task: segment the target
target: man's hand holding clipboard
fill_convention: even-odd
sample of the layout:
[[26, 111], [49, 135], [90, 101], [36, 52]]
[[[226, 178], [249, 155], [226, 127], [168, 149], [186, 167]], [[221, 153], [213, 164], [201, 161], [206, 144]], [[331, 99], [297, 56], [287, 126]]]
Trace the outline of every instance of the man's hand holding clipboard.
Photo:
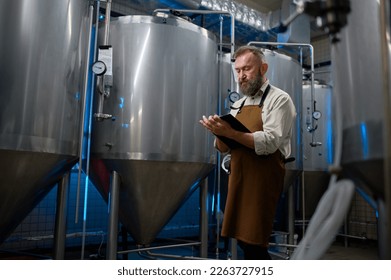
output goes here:
[[236, 132], [249, 133], [251, 136], [251, 132], [238, 120], [231, 114], [219, 116], [218, 115], [208, 116], [210, 117], [203, 116], [202, 120], [200, 120], [200, 123], [215, 135], [219, 139], [229, 148], [232, 149], [237, 148], [241, 146], [249, 146], [239, 143], [241, 142], [236, 141], [235, 136], [239, 134]]

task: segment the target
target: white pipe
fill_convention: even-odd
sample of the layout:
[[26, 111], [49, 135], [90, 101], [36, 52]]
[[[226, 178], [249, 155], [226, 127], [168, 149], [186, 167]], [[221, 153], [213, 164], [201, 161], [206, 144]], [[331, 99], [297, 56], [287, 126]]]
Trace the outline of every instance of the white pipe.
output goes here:
[[328, 189], [322, 197], [310, 222], [304, 237], [301, 241], [296, 249], [293, 253], [291, 259], [294, 260], [307, 260], [320, 259], [324, 254], [332, 243], [342, 224], [345, 216], [349, 209], [351, 200], [353, 196], [355, 187], [352, 181], [346, 179], [335, 182], [337, 175], [333, 175]]

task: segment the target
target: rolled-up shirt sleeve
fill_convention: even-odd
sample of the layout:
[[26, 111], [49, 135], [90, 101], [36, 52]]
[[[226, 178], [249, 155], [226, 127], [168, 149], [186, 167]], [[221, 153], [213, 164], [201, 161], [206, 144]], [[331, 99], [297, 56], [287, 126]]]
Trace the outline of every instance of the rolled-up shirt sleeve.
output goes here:
[[289, 156], [291, 151], [290, 144], [290, 140], [292, 133], [292, 128], [294, 120], [296, 116], [295, 108], [291, 99], [287, 93], [276, 96], [278, 97], [272, 100], [263, 106], [262, 115], [263, 127], [263, 131], [257, 131], [253, 133], [254, 137], [254, 145], [256, 154], [261, 155], [265, 155], [273, 153], [278, 149], [280, 149], [284, 156]]

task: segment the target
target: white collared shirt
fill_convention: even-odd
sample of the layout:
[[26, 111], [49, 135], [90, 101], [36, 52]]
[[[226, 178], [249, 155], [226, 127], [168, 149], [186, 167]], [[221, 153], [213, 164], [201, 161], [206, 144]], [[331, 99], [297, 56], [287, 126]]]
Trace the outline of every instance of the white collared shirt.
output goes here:
[[[286, 159], [291, 153], [291, 141], [293, 125], [296, 115], [296, 110], [291, 98], [288, 93], [272, 85], [263, 105], [262, 111], [263, 131], [257, 131], [253, 133], [255, 150], [256, 154], [261, 155], [273, 154], [278, 148]], [[262, 86], [260, 92], [253, 97], [244, 96], [239, 100], [234, 103], [232, 107], [239, 108], [245, 98], [244, 106], [251, 105], [259, 105], [263, 93], [269, 83], [268, 79]], [[229, 112], [234, 116], [237, 116], [238, 109], [233, 109]]]

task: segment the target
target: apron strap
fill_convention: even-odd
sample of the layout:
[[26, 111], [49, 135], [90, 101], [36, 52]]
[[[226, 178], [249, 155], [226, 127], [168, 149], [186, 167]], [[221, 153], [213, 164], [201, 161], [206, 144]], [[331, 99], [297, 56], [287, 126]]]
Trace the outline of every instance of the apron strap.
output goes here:
[[269, 83], [267, 87], [265, 90], [265, 91], [262, 96], [261, 100], [259, 104], [259, 107], [262, 107], [267, 95], [268, 95], [269, 92], [271, 87]]

